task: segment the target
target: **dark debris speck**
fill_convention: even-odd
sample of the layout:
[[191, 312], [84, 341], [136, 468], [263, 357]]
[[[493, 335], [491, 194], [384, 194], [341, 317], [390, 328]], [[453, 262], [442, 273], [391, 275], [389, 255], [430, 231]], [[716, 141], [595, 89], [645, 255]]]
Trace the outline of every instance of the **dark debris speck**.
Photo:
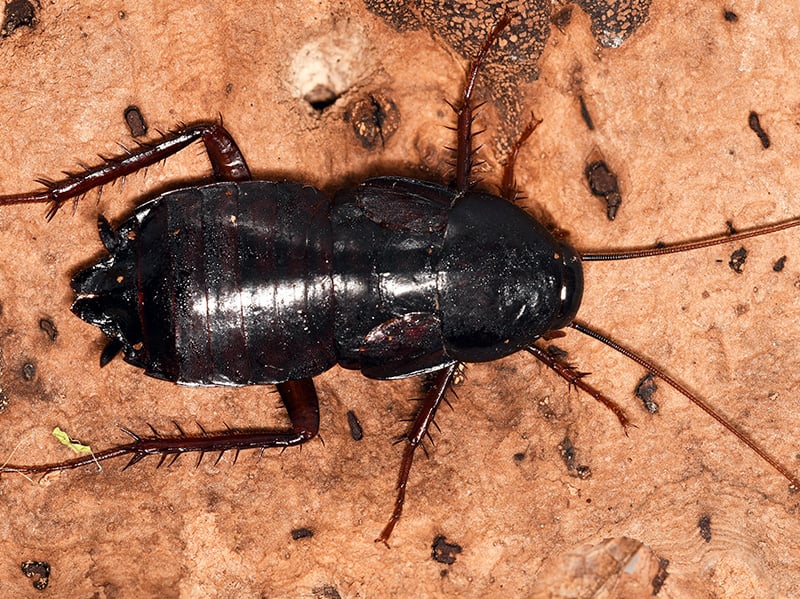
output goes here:
[[350, 430], [351, 436], [353, 440], [358, 441], [362, 440], [364, 435], [362, 426], [354, 411], [350, 410], [347, 414], [348, 425]]
[[569, 437], [566, 435], [558, 447], [562, 460], [573, 475], [583, 480], [590, 478], [592, 474], [590, 466], [576, 464], [576, 450], [574, 445]]
[[310, 538], [314, 536], [314, 531], [308, 528], [302, 527], [301, 528], [293, 529], [291, 532], [292, 539], [296, 541], [302, 539], [306, 538]]
[[561, 457], [568, 469], [574, 469], [575, 453], [574, 445], [569, 437], [565, 437], [559, 446], [559, 450]]
[[778, 260], [776, 260], [772, 267], [773, 271], [776, 272], [780, 272], [784, 269], [787, 258], [786, 254], [785, 256], [781, 256]]
[[750, 111], [748, 118], [748, 125], [757, 135], [764, 149], [768, 149], [772, 144], [768, 135], [761, 125], [759, 115], [754, 111]]
[[704, 515], [698, 519], [698, 524], [699, 532], [701, 537], [706, 543], [710, 543], [712, 538], [711, 527], [711, 519], [709, 515]]
[[31, 362], [26, 362], [22, 368], [22, 376], [24, 380], [28, 382], [34, 379], [36, 374], [36, 366]]
[[588, 129], [591, 131], [595, 130], [594, 124], [585, 101], [583, 94], [578, 96], [579, 101], [580, 111], [582, 117]]
[[3, 24], [0, 30], [0, 37], [7, 38], [17, 29], [21, 27], [28, 27], [33, 28], [37, 25], [36, 11], [36, 7], [30, 0], [12, 0], [6, 4], [5, 9]]
[[653, 414], [657, 412], [659, 408], [658, 404], [653, 400], [653, 396], [657, 390], [657, 387], [654, 375], [652, 373], [648, 373], [640, 380], [636, 387], [635, 392], [636, 397], [641, 400], [645, 408], [649, 413]]
[[148, 128], [146, 122], [142, 113], [138, 106], [134, 105], [129, 105], [124, 112], [124, 118], [129, 128], [132, 137], [140, 137], [146, 135]]
[[729, 262], [729, 266], [734, 272], [741, 275], [743, 271], [743, 267], [746, 262], [747, 256], [747, 251], [744, 247], [740, 247], [731, 254]]
[[39, 322], [39, 328], [44, 331], [50, 341], [53, 342], [57, 339], [58, 335], [58, 330], [52, 320], [48, 318], [41, 318]]
[[355, 135], [363, 148], [367, 149], [373, 149], [384, 146], [386, 142], [398, 129], [400, 122], [400, 113], [394, 101], [383, 93], [369, 93], [364, 97], [359, 98], [350, 104], [345, 112], [344, 121], [351, 123]]
[[341, 599], [341, 595], [336, 587], [329, 584], [325, 584], [318, 587], [314, 587], [312, 590], [312, 594], [315, 599]]
[[669, 564], [669, 560], [661, 558], [663, 559], [659, 559], [659, 567], [657, 572], [652, 581], [652, 586], [653, 596], [657, 595], [663, 586], [668, 576], [667, 568]]
[[595, 160], [586, 165], [585, 174], [591, 191], [594, 196], [604, 198], [606, 206], [606, 214], [609, 221], [614, 221], [622, 201], [617, 176], [609, 167], [604, 160]]
[[460, 545], [453, 543], [449, 543], [444, 535], [438, 535], [434, 540], [432, 546], [432, 557], [436, 562], [450, 565], [454, 563], [456, 559], [456, 555], [462, 552], [462, 548]]
[[27, 578], [31, 579], [34, 589], [41, 591], [45, 590], [49, 583], [51, 568], [48, 562], [42, 561], [26, 561], [21, 563], [21, 568], [22, 572]]

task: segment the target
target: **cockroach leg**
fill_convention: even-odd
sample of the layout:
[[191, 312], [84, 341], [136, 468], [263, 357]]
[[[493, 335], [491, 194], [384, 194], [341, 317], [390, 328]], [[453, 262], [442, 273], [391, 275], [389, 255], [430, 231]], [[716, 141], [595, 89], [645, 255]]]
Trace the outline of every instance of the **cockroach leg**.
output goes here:
[[629, 428], [635, 426], [630, 421], [622, 407], [602, 393], [584, 381], [583, 379], [588, 373], [582, 372], [571, 366], [563, 363], [559, 361], [548, 353], [537, 346], [533, 345], [526, 348], [527, 351], [567, 381], [570, 385], [580, 389], [590, 395], [615, 414], [627, 437]]
[[28, 203], [50, 203], [47, 215], [48, 220], [53, 218], [61, 206], [70, 199], [78, 199], [91, 190], [109, 183], [164, 160], [197, 141], [202, 140], [211, 164], [215, 179], [219, 181], [247, 181], [252, 178], [243, 156], [232, 137], [221, 124], [203, 124], [192, 126], [183, 126], [170, 135], [152, 145], [142, 144], [138, 150], [128, 152], [123, 156], [105, 159], [102, 164], [58, 182], [46, 182], [46, 190], [0, 196], [0, 206]]
[[586, 325], [574, 320], [569, 326], [574, 329], [608, 346], [641, 366], [655, 376], [659, 378], [681, 394], [710, 416], [736, 437], [790, 482], [790, 490], [794, 492], [800, 490], [800, 480], [746, 435], [740, 431], [726, 418], [705, 401], [693, 394], [688, 389], [657, 367], [639, 355], [617, 343], [601, 333], [592, 329]]
[[531, 119], [516, 142], [511, 147], [507, 161], [503, 170], [503, 174], [500, 191], [500, 195], [508, 200], [513, 201], [520, 199], [519, 191], [516, 185], [514, 174], [515, 165], [520, 150], [538, 126], [543, 120], [537, 119], [534, 114], [531, 114]]
[[456, 363], [439, 370], [416, 415], [410, 429], [404, 438], [407, 442], [403, 456], [397, 483], [397, 494], [393, 511], [391, 517], [379, 536], [375, 541], [384, 543], [388, 548], [388, 540], [394, 528], [401, 516], [405, 499], [406, 489], [415, 451], [427, 434], [429, 427], [433, 421], [437, 410], [452, 382], [459, 365]]
[[77, 468], [120, 456], [129, 455], [130, 459], [125, 468], [129, 467], [152, 454], [161, 456], [160, 466], [170, 454], [175, 459], [184, 453], [200, 452], [201, 456], [207, 452], [221, 452], [278, 447], [283, 448], [302, 444], [316, 436], [319, 428], [319, 414], [318, 399], [312, 379], [306, 378], [277, 384], [278, 392], [288, 412], [291, 424], [291, 431], [275, 431], [260, 429], [233, 429], [221, 434], [186, 435], [180, 430], [180, 436], [166, 437], [155, 434], [151, 437], [141, 437], [130, 431], [122, 429], [134, 439], [129, 443], [70, 460], [42, 465], [20, 465], [6, 464], [0, 467], [0, 473], [45, 474], [56, 471]]
[[483, 62], [490, 49], [503, 29], [508, 26], [511, 20], [511, 16], [507, 14], [501, 18], [487, 37], [477, 56], [471, 62], [461, 100], [457, 107], [453, 106], [457, 116], [457, 123], [456, 172], [453, 186], [459, 191], [467, 191], [471, 185], [470, 176], [473, 164], [472, 159], [476, 150], [472, 147], [473, 136], [472, 127], [474, 112], [479, 106], [472, 106], [472, 97], [478, 73]]

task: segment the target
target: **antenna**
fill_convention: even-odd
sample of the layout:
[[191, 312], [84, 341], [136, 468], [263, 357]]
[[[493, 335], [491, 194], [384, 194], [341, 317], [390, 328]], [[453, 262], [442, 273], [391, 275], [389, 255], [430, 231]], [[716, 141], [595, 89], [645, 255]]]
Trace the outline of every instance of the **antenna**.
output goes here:
[[729, 243], [736, 242], [751, 238], [770, 234], [800, 226], [800, 218], [795, 218], [784, 222], [758, 227], [731, 235], [716, 236], [703, 240], [677, 243], [672, 245], [643, 249], [620, 250], [609, 252], [579, 252], [580, 258], [582, 262], [624, 260], [665, 255], [694, 250]]

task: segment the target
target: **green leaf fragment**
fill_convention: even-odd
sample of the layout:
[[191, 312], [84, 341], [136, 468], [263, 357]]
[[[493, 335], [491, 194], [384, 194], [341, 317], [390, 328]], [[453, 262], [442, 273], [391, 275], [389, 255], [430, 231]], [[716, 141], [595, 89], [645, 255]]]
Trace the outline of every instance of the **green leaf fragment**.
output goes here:
[[91, 446], [85, 445], [73, 440], [66, 432], [62, 431], [59, 427], [55, 427], [52, 433], [62, 444], [68, 447], [77, 454], [92, 454]]

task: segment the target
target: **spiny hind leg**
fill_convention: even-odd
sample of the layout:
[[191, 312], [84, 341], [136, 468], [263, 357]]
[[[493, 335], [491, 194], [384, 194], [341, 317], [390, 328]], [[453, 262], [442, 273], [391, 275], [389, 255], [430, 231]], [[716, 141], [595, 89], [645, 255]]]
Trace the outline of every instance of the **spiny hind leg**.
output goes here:
[[173, 456], [173, 461], [185, 453], [198, 453], [200, 460], [207, 452], [219, 452], [218, 461], [224, 453], [232, 450], [237, 452], [248, 449], [264, 449], [272, 447], [288, 447], [303, 444], [317, 435], [319, 427], [319, 411], [317, 394], [311, 377], [277, 384], [277, 389], [290, 417], [291, 429], [287, 431], [277, 431], [265, 429], [247, 429], [231, 430], [221, 433], [204, 433], [200, 435], [187, 435], [180, 430], [180, 435], [167, 437], [156, 434], [150, 437], [143, 437], [122, 429], [133, 438], [132, 442], [70, 460], [42, 465], [20, 465], [6, 464], [0, 467], [0, 473], [17, 472], [27, 474], [36, 473], [41, 474], [91, 465], [107, 459], [123, 456], [131, 456], [126, 468], [149, 456], [160, 456], [160, 466], [168, 456]]
[[65, 202], [71, 199], [77, 200], [91, 190], [97, 188], [164, 160], [197, 141], [202, 141], [211, 164], [215, 179], [219, 181], [245, 181], [251, 179], [250, 171], [241, 152], [229, 132], [219, 123], [184, 126], [151, 144], [142, 144], [135, 150], [128, 151], [122, 156], [104, 159], [103, 163], [94, 167], [86, 167], [84, 172], [72, 175], [63, 180], [53, 182], [41, 181], [47, 189], [32, 192], [0, 196], [0, 206], [25, 203], [51, 203], [46, 218], [51, 219]]

